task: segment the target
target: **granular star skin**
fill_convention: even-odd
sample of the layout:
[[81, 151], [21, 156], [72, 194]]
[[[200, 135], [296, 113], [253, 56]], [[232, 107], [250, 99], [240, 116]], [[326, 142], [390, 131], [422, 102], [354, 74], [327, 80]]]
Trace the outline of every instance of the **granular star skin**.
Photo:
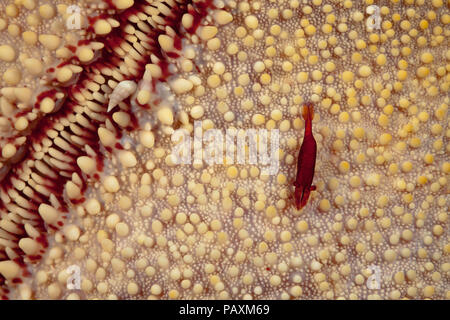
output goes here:
[[[16, 299], [450, 299], [450, 249], [448, 215], [450, 131], [448, 125], [450, 55], [449, 0], [378, 1], [380, 29], [368, 30], [366, 9], [375, 1], [301, 0], [222, 1], [144, 0], [80, 1], [81, 31], [67, 30], [67, 6], [76, 3], [29, 0], [0, 0], [0, 133], [0, 182], [0, 297]], [[171, 133], [181, 128], [194, 135], [194, 121], [202, 121], [202, 129], [276, 129], [280, 130], [279, 172], [270, 176], [260, 165], [226, 163], [217, 165], [200, 164], [178, 165], [173, 162]], [[304, 125], [300, 110], [306, 101], [314, 103], [313, 131], [318, 147], [314, 185], [308, 204], [300, 211], [295, 209], [293, 195], [298, 151], [302, 142]], [[138, 90], [123, 93], [124, 100], [107, 113], [109, 98], [115, 87], [127, 79], [135, 82]], [[73, 290], [67, 287], [74, 266], [80, 271], [80, 288]], [[33, 137], [37, 122], [46, 120], [40, 136]], [[125, 35], [121, 44], [106, 43], [121, 32]], [[60, 197], [53, 188], [52, 181], [62, 181]], [[38, 94], [49, 87], [58, 89], [45, 97]], [[70, 135], [63, 133], [64, 127], [70, 127]], [[370, 285], [375, 277], [379, 286]], [[155, 30], [156, 37], [145, 36]]]

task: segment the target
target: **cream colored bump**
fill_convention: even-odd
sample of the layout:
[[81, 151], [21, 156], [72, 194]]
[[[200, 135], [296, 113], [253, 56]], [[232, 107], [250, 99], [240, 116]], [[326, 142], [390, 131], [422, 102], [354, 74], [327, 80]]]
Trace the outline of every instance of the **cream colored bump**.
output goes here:
[[8, 4], [5, 9], [5, 12], [8, 17], [14, 18], [18, 16], [19, 14], [19, 8], [13, 3], [9, 4]]
[[361, 66], [358, 70], [358, 73], [360, 76], [365, 78], [371, 75], [372, 71], [370, 67], [366, 65]]
[[113, 146], [116, 142], [116, 138], [114, 134], [114, 133], [105, 128], [101, 127], [98, 130], [98, 135], [101, 142], [104, 146]]
[[80, 60], [80, 61], [85, 63], [91, 61], [94, 57], [94, 52], [91, 48], [87, 47], [83, 47], [78, 50], [77, 55]]
[[55, 101], [51, 98], [47, 97], [43, 99], [40, 104], [40, 110], [45, 113], [50, 113], [54, 110], [55, 106]]
[[14, 67], [10, 68], [9, 68], [4, 72], [3, 77], [2, 77], [6, 84], [10, 86], [14, 86], [18, 84], [21, 80], [22, 76], [20, 70]]
[[47, 49], [52, 51], [57, 49], [61, 44], [61, 38], [55, 35], [49, 34], [43, 34], [38, 37], [40, 43]]
[[191, 81], [181, 78], [179, 78], [172, 82], [171, 81], [171, 86], [173, 90], [174, 90], [176, 94], [182, 94], [190, 91], [193, 87], [193, 83]]
[[171, 37], [165, 34], [162, 34], [158, 36], [158, 41], [160, 45], [161, 49], [167, 52], [170, 52], [174, 50], [174, 39]]
[[30, 10], [34, 10], [36, 8], [36, 4], [35, 0], [24, 0], [20, 3], [27, 9]]
[[25, 43], [29, 45], [34, 45], [36, 44], [38, 40], [38, 36], [35, 32], [31, 31], [26, 31], [22, 33], [22, 37]]
[[2, 157], [8, 159], [12, 157], [16, 154], [17, 150], [16, 146], [10, 143], [8, 143], [3, 147], [2, 152]]
[[73, 72], [70, 67], [65, 66], [57, 70], [56, 76], [57, 80], [62, 83], [69, 81], [72, 77], [73, 76]]
[[52, 224], [56, 222], [58, 220], [59, 214], [58, 210], [57, 210], [51, 206], [46, 204], [41, 204], [38, 209], [38, 211], [43, 220], [48, 224]]
[[111, 25], [105, 20], [103, 19], [99, 19], [101, 20], [97, 20], [94, 25], [94, 30], [96, 34], [101, 35], [105, 35], [110, 33], [112, 29]]
[[433, 55], [429, 52], [426, 52], [422, 54], [421, 57], [420, 56], [422, 62], [427, 64], [432, 63], [434, 59]]
[[86, 211], [91, 215], [96, 215], [100, 213], [101, 211], [101, 205], [99, 201], [97, 199], [93, 198], [91, 199], [89, 199], [85, 204]]
[[78, 158], [77, 159], [77, 163], [80, 168], [84, 173], [89, 175], [95, 172], [96, 170], [96, 161], [93, 159], [87, 156], [82, 156]]
[[33, 58], [29, 58], [24, 61], [24, 65], [26, 69], [30, 74], [35, 76], [40, 75], [43, 71], [44, 68], [42, 63], [40, 60]]
[[148, 103], [150, 102], [151, 94], [148, 90], [142, 89], [141, 91], [140, 89], [136, 98], [138, 102], [139, 103], [143, 105]]
[[110, 229], [114, 229], [118, 222], [120, 222], [120, 218], [119, 215], [115, 214], [110, 214], [106, 219], [106, 224]]
[[0, 48], [0, 60], [2, 60], [6, 62], [11, 62], [15, 60], [16, 58], [16, 52], [14, 48], [12, 46], [8, 45], [1, 45]]
[[43, 19], [50, 19], [54, 17], [55, 15], [55, 10], [53, 6], [49, 4], [44, 4], [39, 7], [39, 13]]
[[75, 225], [68, 225], [64, 227], [64, 234], [68, 240], [73, 241], [77, 241], [79, 238], [81, 233], [79, 227]]
[[[139, 291], [139, 286], [134, 282], [129, 282], [127, 286], [127, 290], [128, 294], [132, 295], [136, 295]], [[179, 296], [177, 295], [173, 298], [177, 298]]]
[[28, 24], [29, 25], [33, 27], [37, 27], [41, 24], [41, 20], [40, 16], [36, 13], [31, 13], [26, 17], [26, 21]]
[[204, 114], [204, 109], [201, 105], [197, 105], [192, 108], [190, 114], [193, 119], [200, 119]]
[[264, 124], [265, 123], [265, 119], [264, 115], [260, 114], [254, 114], [252, 117], [252, 123], [257, 126], [260, 125]]
[[120, 190], [120, 185], [118, 179], [114, 176], [108, 176], [104, 179], [103, 184], [103, 185], [106, 191], [111, 193], [115, 193]]
[[256, 29], [258, 26], [258, 20], [254, 15], [250, 15], [246, 17], [245, 17], [244, 21], [247, 27], [251, 29]]
[[258, 73], [260, 73], [264, 71], [265, 70], [265, 66], [264, 62], [260, 61], [256, 61], [253, 66], [254, 71]]
[[61, 294], [61, 290], [60, 286], [56, 283], [52, 283], [47, 287], [47, 291], [50, 298], [51, 299], [57, 299], [59, 298]]
[[113, 0], [113, 4], [115, 5], [117, 9], [122, 10], [128, 9], [134, 5], [134, 0]]
[[185, 29], [187, 29], [191, 28], [193, 24], [194, 18], [191, 14], [187, 13], [185, 13], [182, 17], [182, 24]]
[[330, 210], [331, 206], [331, 205], [328, 199], [322, 199], [319, 204], [319, 208], [322, 212], [326, 212]]
[[207, 45], [208, 49], [212, 51], [218, 50], [220, 48], [221, 42], [219, 38], [214, 38], [209, 40], [208, 39]]
[[217, 27], [213, 26], [205, 26], [198, 28], [197, 32], [196, 32], [199, 37], [203, 40], [206, 41], [212, 39], [216, 35], [218, 31]]
[[22, 131], [28, 128], [29, 122], [27, 118], [25, 117], [20, 117], [15, 121], [14, 125], [15, 129], [19, 131]]
[[157, 115], [160, 122], [166, 125], [172, 125], [174, 120], [173, 112], [172, 111], [170, 107], [163, 107], [158, 110]]
[[13, 23], [11, 23], [8, 27], [8, 32], [10, 35], [14, 37], [18, 37], [20, 33], [20, 28], [17, 24]]
[[22, 238], [19, 242], [19, 247], [28, 255], [34, 255], [38, 253], [41, 245], [31, 238]]
[[68, 181], [65, 187], [67, 195], [69, 198], [70, 199], [77, 199], [81, 198], [81, 191], [80, 187], [71, 181]]
[[9, 279], [13, 279], [19, 276], [20, 272], [20, 268], [19, 265], [12, 261], [8, 260], [4, 261], [0, 261], [0, 274], [2, 274], [4, 278]]
[[129, 227], [126, 223], [122, 222], [120, 222], [115, 225], [115, 227], [116, 233], [121, 237], [126, 237], [129, 233]]
[[155, 142], [155, 138], [153, 132], [144, 130], [139, 132], [139, 138], [142, 145], [147, 148], [151, 148], [153, 147]]
[[130, 124], [131, 118], [129, 114], [125, 112], [119, 111], [120, 112], [115, 112], [112, 117], [115, 123], [119, 124], [120, 126], [124, 128], [128, 126]]
[[128, 168], [136, 166], [137, 162], [137, 160], [135, 156], [132, 152], [128, 151], [120, 151], [119, 154], [119, 160], [122, 165], [127, 168]]
[[217, 10], [215, 11], [213, 16], [215, 20], [218, 24], [223, 25], [227, 24], [233, 21], [233, 16], [228, 12], [224, 10]]

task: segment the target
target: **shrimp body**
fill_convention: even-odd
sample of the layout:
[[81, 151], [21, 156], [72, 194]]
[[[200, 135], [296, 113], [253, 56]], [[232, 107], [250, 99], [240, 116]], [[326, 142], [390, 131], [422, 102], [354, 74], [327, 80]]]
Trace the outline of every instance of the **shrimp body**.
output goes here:
[[294, 184], [295, 188], [294, 195], [296, 208], [299, 210], [306, 205], [311, 191], [316, 189], [312, 184], [314, 175], [317, 149], [317, 145], [312, 132], [312, 120], [314, 115], [313, 106], [311, 103], [303, 105], [302, 115], [305, 121], [305, 132], [302, 144], [298, 155], [297, 172], [296, 180]]

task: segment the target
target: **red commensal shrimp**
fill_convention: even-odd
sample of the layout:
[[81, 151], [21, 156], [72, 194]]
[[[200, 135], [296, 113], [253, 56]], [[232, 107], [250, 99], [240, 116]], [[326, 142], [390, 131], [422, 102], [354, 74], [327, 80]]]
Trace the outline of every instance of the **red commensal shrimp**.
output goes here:
[[303, 118], [305, 121], [305, 131], [303, 140], [298, 157], [296, 182], [295, 180], [294, 184], [295, 187], [294, 196], [296, 208], [299, 210], [306, 205], [311, 191], [316, 189], [316, 187], [312, 185], [314, 175], [317, 149], [317, 145], [312, 132], [312, 120], [314, 116], [313, 103], [307, 103], [303, 106], [302, 113]]

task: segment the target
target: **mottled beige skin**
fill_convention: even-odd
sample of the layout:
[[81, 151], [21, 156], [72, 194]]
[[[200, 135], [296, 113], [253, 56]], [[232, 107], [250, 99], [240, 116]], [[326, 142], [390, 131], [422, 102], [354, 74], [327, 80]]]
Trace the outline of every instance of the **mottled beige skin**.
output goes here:
[[[449, 130], [447, 124], [450, 53], [448, 43], [450, 15], [447, 1], [381, 1], [381, 29], [371, 32], [366, 29], [366, 9], [373, 1], [313, 1], [308, 5], [293, 1], [228, 1], [222, 11], [212, 11], [207, 20], [211, 28], [200, 28], [196, 36], [187, 36], [181, 58], [170, 61], [177, 69], [169, 84], [157, 88], [164, 102], [150, 111], [135, 109], [143, 130], [130, 133], [121, 139], [126, 151], [116, 151], [107, 159], [100, 181], [90, 184], [85, 204], [73, 206], [65, 228], [51, 236], [51, 247], [43, 261], [31, 267], [32, 275], [23, 285], [13, 289], [12, 298], [28, 297], [70, 299], [169, 299], [449, 299], [450, 248], [448, 226]], [[172, 128], [180, 126], [192, 133], [194, 119], [203, 120], [203, 128], [263, 128], [280, 130], [280, 169], [277, 175], [268, 177], [258, 165], [174, 165], [170, 157]], [[313, 130], [318, 146], [314, 183], [317, 187], [305, 208], [297, 212], [292, 198], [296, 159], [304, 125], [300, 112], [303, 101], [315, 102]], [[67, 290], [67, 267], [77, 265], [81, 273], [81, 290]], [[380, 289], [368, 288], [367, 283], [374, 269], [380, 272]], [[124, 113], [116, 112], [114, 121], [123, 126], [129, 121]], [[111, 136], [103, 130], [99, 138], [105, 146], [111, 143]], [[148, 88], [139, 87], [138, 97], [148, 102]], [[162, 38], [159, 43], [168, 51], [173, 50], [169, 39]], [[145, 76], [158, 74], [150, 65]], [[187, 15], [182, 24], [190, 24]]]

